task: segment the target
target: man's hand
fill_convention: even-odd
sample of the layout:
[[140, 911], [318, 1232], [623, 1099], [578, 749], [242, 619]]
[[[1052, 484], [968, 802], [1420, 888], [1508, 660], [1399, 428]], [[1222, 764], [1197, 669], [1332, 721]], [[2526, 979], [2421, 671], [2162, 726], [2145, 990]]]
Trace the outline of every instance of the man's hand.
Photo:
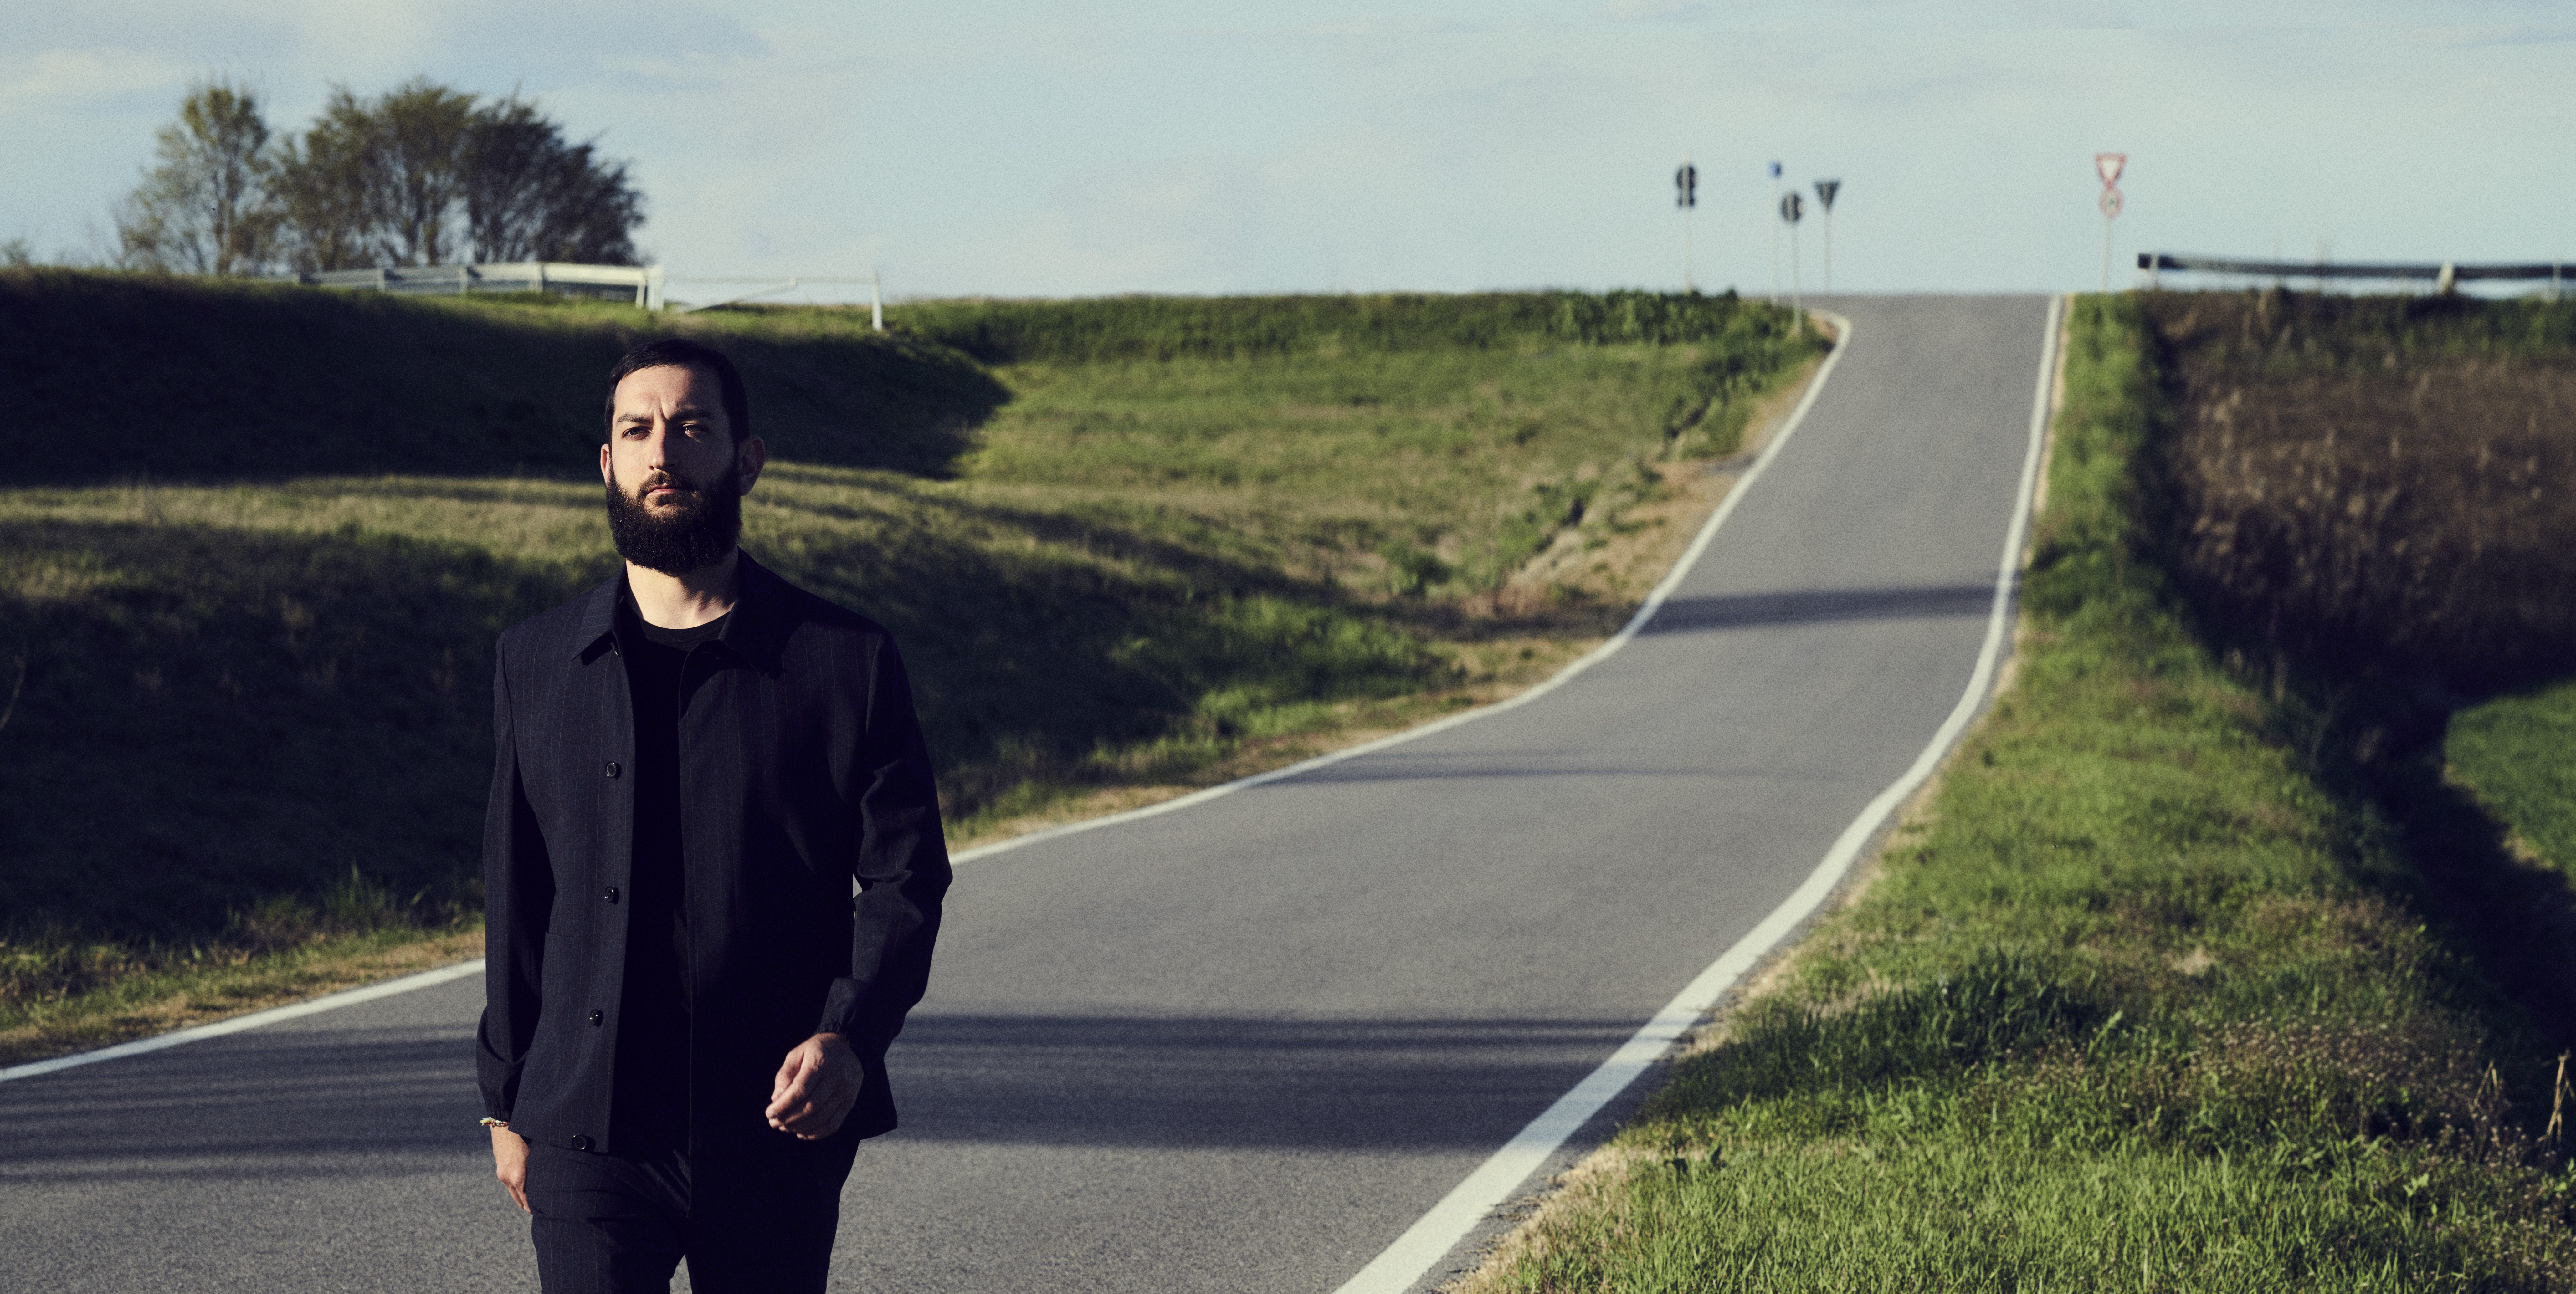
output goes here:
[[529, 1154], [527, 1140], [505, 1127], [495, 1126], [490, 1128], [496, 1176], [504, 1186], [514, 1203], [524, 1212], [530, 1211], [525, 1194], [526, 1171]]
[[824, 1138], [837, 1131], [859, 1097], [864, 1079], [859, 1060], [840, 1034], [816, 1034], [789, 1052], [774, 1080], [773, 1099], [766, 1111], [767, 1122], [773, 1128], [809, 1141]]

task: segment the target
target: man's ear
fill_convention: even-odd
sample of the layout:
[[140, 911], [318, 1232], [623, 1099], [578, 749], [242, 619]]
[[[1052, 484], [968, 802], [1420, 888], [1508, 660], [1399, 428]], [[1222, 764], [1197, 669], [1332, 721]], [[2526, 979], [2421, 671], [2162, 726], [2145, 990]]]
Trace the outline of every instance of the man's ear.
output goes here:
[[748, 493], [756, 481], [766, 462], [766, 447], [761, 438], [755, 435], [744, 438], [737, 448], [737, 469], [743, 493]]
[[611, 454], [613, 445], [604, 441], [600, 448], [599, 465], [604, 484], [614, 484]]

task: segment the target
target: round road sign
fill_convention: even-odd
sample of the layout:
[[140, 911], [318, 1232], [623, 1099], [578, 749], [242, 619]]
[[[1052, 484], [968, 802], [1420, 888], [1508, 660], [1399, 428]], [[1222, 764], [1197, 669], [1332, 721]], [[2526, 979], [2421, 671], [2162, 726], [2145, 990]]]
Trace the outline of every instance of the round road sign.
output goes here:
[[2099, 198], [2100, 208], [2106, 218], [2115, 218], [2123, 211], [2124, 200], [2121, 190], [2115, 187], [2106, 187]]

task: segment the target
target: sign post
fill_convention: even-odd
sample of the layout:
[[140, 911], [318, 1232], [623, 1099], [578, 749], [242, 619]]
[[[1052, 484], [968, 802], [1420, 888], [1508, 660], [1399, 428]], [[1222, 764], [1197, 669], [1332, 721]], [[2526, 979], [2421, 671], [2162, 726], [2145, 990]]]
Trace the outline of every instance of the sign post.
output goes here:
[[1803, 214], [1803, 196], [1792, 189], [1782, 196], [1779, 209], [1783, 223], [1789, 227], [1791, 262], [1791, 292], [1794, 317], [1803, 331], [1803, 312], [1797, 268], [1797, 250], [1796, 227]]
[[2112, 223], [2124, 208], [2124, 198], [2117, 184], [2127, 161], [2125, 153], [2096, 153], [2095, 163], [2103, 188], [2098, 203], [2104, 219], [2104, 232], [2101, 280], [2101, 291], [2107, 295], [2111, 261]]
[[1683, 283], [1685, 294], [1695, 292], [1692, 270], [1692, 215], [1696, 205], [1696, 170], [1687, 157], [1674, 176], [1677, 192], [1677, 206], [1682, 210], [1685, 239], [1685, 257]]
[[1824, 290], [1830, 294], [1832, 290], [1831, 271], [1831, 210], [1841, 182], [1837, 179], [1825, 179], [1814, 182], [1822, 210], [1822, 226], [1824, 245]]
[[[1775, 227], [1773, 231], [1772, 247], [1773, 255], [1773, 288], [1770, 299], [1775, 305], [1781, 293], [1781, 251], [1779, 230]], [[1769, 174], [1774, 183], [1775, 202], [1779, 200], [1783, 191], [1781, 180], [1783, 169], [1782, 163], [1775, 160], [1769, 163]]]

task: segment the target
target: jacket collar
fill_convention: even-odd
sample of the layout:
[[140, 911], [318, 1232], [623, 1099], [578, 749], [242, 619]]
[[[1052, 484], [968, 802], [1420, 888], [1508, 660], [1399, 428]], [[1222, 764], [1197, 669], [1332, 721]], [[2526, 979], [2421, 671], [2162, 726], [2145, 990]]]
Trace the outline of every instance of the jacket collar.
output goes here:
[[[789, 624], [789, 585], [743, 551], [739, 556], [739, 589], [736, 603], [714, 641], [760, 669], [774, 668]], [[573, 638], [575, 658], [586, 665], [613, 644], [619, 601], [628, 594], [628, 576], [622, 560], [612, 575], [584, 595], [580, 622]]]

